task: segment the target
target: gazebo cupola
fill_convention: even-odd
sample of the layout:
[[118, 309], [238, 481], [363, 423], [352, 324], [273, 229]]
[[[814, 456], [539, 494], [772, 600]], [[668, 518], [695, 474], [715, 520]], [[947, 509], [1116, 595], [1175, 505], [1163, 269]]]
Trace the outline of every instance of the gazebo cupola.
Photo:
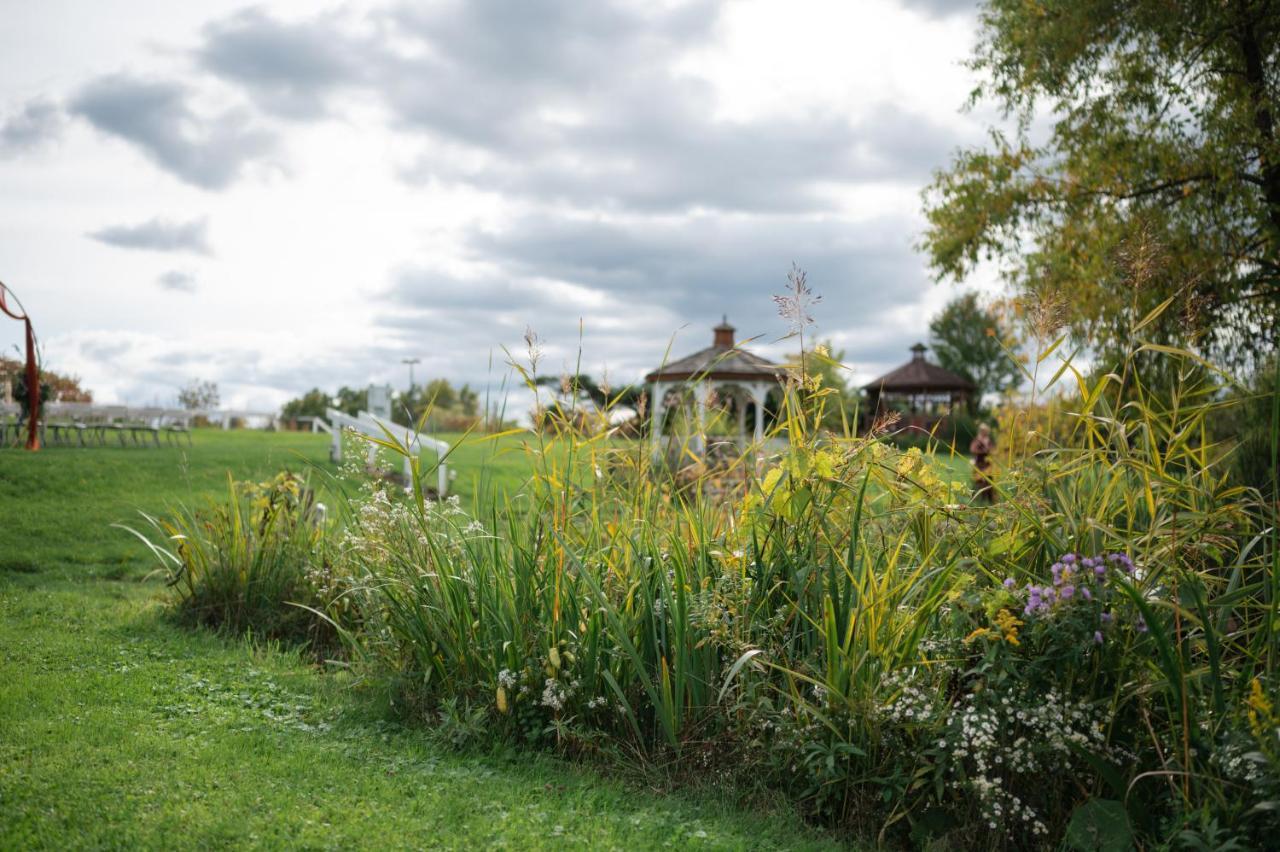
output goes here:
[[[666, 414], [673, 406], [682, 405], [691, 396], [695, 408], [696, 440], [701, 448], [703, 430], [705, 426], [708, 402], [713, 392], [720, 400], [732, 400], [737, 411], [739, 435], [745, 439], [747, 405], [754, 406], [754, 439], [758, 444], [763, 438], [765, 401], [770, 391], [778, 387], [781, 370], [779, 366], [738, 346], [735, 340], [735, 328], [727, 322], [727, 315], [713, 330], [712, 346], [666, 364], [644, 377], [650, 388], [651, 412], [651, 435], [655, 447], [660, 443]], [[668, 404], [668, 397], [676, 398], [675, 404]]]

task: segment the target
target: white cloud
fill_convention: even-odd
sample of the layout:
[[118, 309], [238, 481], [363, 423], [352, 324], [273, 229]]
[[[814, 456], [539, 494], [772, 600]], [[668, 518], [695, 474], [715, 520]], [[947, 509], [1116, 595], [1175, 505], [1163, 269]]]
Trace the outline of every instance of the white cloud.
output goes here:
[[[701, 347], [723, 311], [768, 354], [789, 349], [770, 302], [794, 259], [825, 297], [818, 334], [834, 337], [867, 374], [895, 364], [951, 291], [933, 286], [912, 245], [921, 226], [918, 189], [954, 146], [974, 139], [975, 121], [956, 112], [972, 84], [959, 64], [972, 40], [972, 14], [879, 0], [862, 4], [767, 0], [675, 6], [537, 1], [520, 6], [486, 0], [403, 6], [358, 1], [316, 15], [306, 3], [269, 2], [247, 12], [130, 0], [130, 8], [81, 7], [82, 25], [112, 38], [54, 44], [56, 8], [34, 7], [7, 37], [49, 47], [0, 55], [19, 98], [6, 114], [27, 116], [25, 104], [67, 104], [71, 122], [39, 106], [14, 139], [61, 138], [39, 157], [0, 160], [0, 254], [37, 320], [51, 366], [80, 372], [103, 399], [164, 400], [197, 375], [219, 381], [229, 402], [273, 404], [310, 387], [403, 380], [400, 357], [423, 357], [419, 372], [480, 384], [502, 375], [503, 345], [518, 352], [526, 325], [547, 338], [547, 369], [557, 372], [575, 362], [580, 344], [587, 368], [629, 382], [656, 365], [676, 332], [675, 355]], [[186, 252], [196, 267], [176, 267], [172, 251]]]

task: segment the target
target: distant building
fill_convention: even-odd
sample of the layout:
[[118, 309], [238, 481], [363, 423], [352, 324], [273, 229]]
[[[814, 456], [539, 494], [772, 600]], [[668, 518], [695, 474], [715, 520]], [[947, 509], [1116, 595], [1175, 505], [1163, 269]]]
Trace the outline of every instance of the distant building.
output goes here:
[[650, 388], [650, 432], [655, 447], [660, 443], [666, 415], [670, 412], [692, 404], [696, 434], [693, 441], [699, 449], [703, 446], [701, 431], [706, 421], [708, 401], [713, 395], [736, 413], [740, 438], [746, 440], [748, 415], [750, 411], [755, 443], [762, 441], [764, 430], [764, 408], [769, 392], [778, 388], [782, 367], [737, 346], [734, 337], [735, 329], [725, 318], [713, 330], [713, 342], [711, 346], [662, 366], [648, 374], [645, 379]]
[[968, 379], [926, 360], [927, 347], [920, 342], [911, 347], [912, 359], [864, 386], [867, 396], [867, 410], [873, 418], [885, 412], [897, 412], [902, 416], [901, 425], [928, 429], [940, 419], [967, 405], [977, 387]]

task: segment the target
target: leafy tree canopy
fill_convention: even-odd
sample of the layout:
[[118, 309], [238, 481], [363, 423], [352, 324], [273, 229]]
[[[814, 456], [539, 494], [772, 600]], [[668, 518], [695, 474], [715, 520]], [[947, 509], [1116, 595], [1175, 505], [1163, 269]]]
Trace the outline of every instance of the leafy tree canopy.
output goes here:
[[326, 411], [333, 403], [333, 397], [318, 388], [313, 388], [300, 397], [291, 400], [284, 405], [281, 412], [283, 418], [288, 420], [300, 417], [323, 417]]
[[193, 379], [179, 391], [178, 398], [179, 405], [183, 408], [188, 410], [211, 409], [217, 408], [220, 402], [220, 395], [218, 386], [216, 382], [205, 380]]
[[[40, 373], [40, 382], [43, 401], [74, 402], [93, 402], [93, 392], [82, 387], [80, 377], [70, 374], [62, 374], [49, 370], [42, 369]], [[0, 356], [0, 381], [7, 381], [14, 400], [20, 402], [25, 409], [28, 396], [26, 386], [25, 363], [17, 359]]]
[[941, 366], [967, 378], [978, 387], [973, 399], [973, 408], [978, 408], [984, 395], [990, 393], [1001, 393], [1016, 387], [1020, 380], [1020, 370], [1010, 355], [1016, 344], [1013, 335], [997, 315], [979, 304], [976, 294], [966, 293], [951, 301], [930, 324], [931, 344], [935, 358]]
[[541, 376], [536, 379], [536, 385], [557, 389], [567, 405], [575, 396], [579, 399], [588, 399], [600, 408], [619, 406], [635, 407], [645, 390], [642, 385], [626, 385], [618, 388], [599, 383], [586, 373], [573, 376], [567, 374], [563, 376]]
[[981, 16], [981, 35], [971, 64], [983, 78], [973, 102], [995, 101], [1013, 129], [993, 129], [987, 147], [962, 151], [926, 192], [927, 231], [922, 242], [939, 277], [964, 278], [982, 259], [998, 259], [1014, 288], [1032, 299], [1060, 305], [1073, 331], [1102, 351], [1125, 343], [1135, 323], [1171, 296], [1175, 302], [1142, 336], [1168, 342], [1189, 342], [1244, 363], [1273, 347], [1280, 292], [1280, 151], [1275, 124], [1280, 87], [1280, 4], [1273, 0], [1233, 0], [1211, 4], [1186, 0], [988, 0]]

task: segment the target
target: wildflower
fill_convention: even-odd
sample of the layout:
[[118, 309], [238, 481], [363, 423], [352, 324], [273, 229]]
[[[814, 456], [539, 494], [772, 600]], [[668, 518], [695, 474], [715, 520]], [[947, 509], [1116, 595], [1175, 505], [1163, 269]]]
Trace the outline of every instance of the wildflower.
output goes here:
[[994, 633], [990, 628], [984, 627], [980, 627], [971, 632], [964, 640], [964, 644], [970, 644], [978, 638], [998, 638], [998, 634]]
[[1102, 644], [1104, 640], [1101, 630], [1097, 630], [1094, 634], [1094, 641], [1098, 644]]
[[1060, 596], [1062, 600], [1069, 600], [1074, 596], [1075, 588], [1073, 585], [1065, 585], [1060, 591]]
[[540, 703], [544, 706], [549, 707], [556, 711], [563, 709], [566, 696], [565, 692], [559, 683], [553, 678], [546, 678], [544, 686], [544, 690]]
[[1015, 580], [1011, 577], [1004, 579], [1003, 585], [1005, 589], [1012, 590], [1015, 585]]
[[1250, 686], [1250, 694], [1246, 702], [1248, 709], [1247, 714], [1250, 725], [1255, 735], [1260, 738], [1266, 736], [1269, 723], [1273, 715], [1273, 705], [1264, 693], [1259, 677], [1253, 677]]
[[1149, 628], [1143, 616], [1140, 613], [1137, 618], [1136, 628], [1140, 633], [1144, 633], [1148, 632]]
[[1104, 624], [1110, 623], [1113, 619], [1113, 615], [1109, 612], [1102, 612], [1099, 617], [1100, 617], [1100, 621]]
[[498, 673], [498, 681], [501, 687], [512, 688], [516, 685], [517, 679], [514, 673], [505, 668]]
[[1080, 591], [1082, 595], [1086, 601], [1092, 601], [1092, 593], [1087, 586], [1081, 586]]
[[1109, 555], [1108, 560], [1115, 564], [1126, 574], [1133, 574], [1135, 569], [1134, 564], [1131, 559], [1127, 554], [1117, 552]]
[[1007, 609], [1002, 608], [995, 616], [994, 620], [1002, 633], [1004, 641], [1016, 646], [1020, 644], [1018, 637], [1018, 628], [1025, 623], [1018, 619]]

